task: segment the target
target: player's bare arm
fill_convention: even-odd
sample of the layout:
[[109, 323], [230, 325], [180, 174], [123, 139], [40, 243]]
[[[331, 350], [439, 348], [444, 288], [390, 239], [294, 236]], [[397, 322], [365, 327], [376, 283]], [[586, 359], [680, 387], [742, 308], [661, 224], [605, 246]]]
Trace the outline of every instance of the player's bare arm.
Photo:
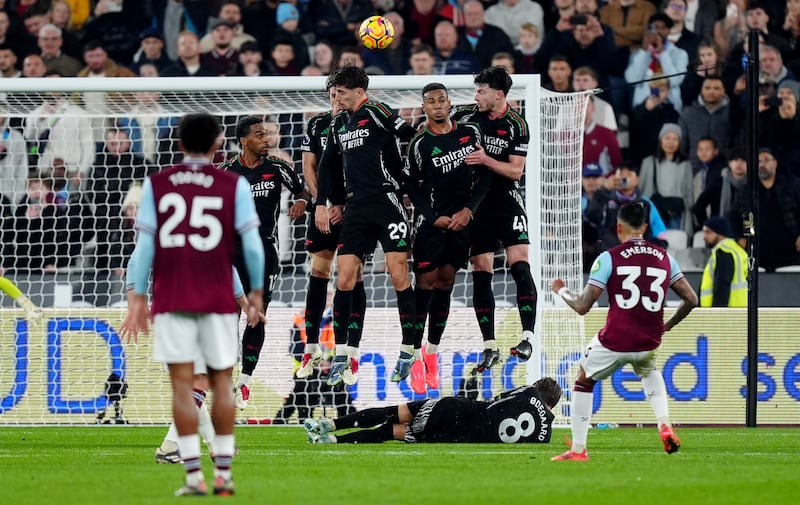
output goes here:
[[602, 289], [593, 285], [587, 284], [582, 293], [577, 295], [567, 288], [563, 280], [559, 279], [554, 279], [551, 283], [551, 290], [562, 298], [567, 304], [571, 308], [580, 315], [588, 313], [592, 306], [599, 298], [602, 293]]
[[481, 145], [477, 150], [469, 154], [466, 158], [466, 163], [470, 165], [483, 165], [493, 172], [512, 180], [519, 181], [523, 176], [526, 159], [524, 156], [510, 155], [508, 162], [501, 162], [489, 156]]
[[671, 286], [674, 292], [680, 296], [682, 301], [675, 313], [670, 318], [665, 324], [664, 330], [669, 331], [689, 314], [699, 303], [698, 296], [685, 277], [680, 279]]
[[327, 206], [323, 204], [316, 206], [315, 215], [315, 222], [316, 226], [321, 232], [325, 234], [329, 234], [330, 230], [331, 218], [330, 218]]
[[318, 192], [317, 167], [317, 154], [310, 152], [304, 152], [302, 156], [302, 170], [307, 189], [311, 196], [316, 199]]

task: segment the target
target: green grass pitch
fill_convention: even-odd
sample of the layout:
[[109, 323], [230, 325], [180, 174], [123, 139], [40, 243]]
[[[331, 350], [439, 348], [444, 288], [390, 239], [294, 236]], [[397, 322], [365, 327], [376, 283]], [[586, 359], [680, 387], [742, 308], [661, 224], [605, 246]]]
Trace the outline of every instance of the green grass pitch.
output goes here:
[[[680, 429], [683, 446], [678, 454], [665, 455], [654, 428], [591, 430], [589, 438], [590, 462], [551, 462], [548, 458], [563, 451], [565, 430], [557, 430], [550, 445], [412, 445], [395, 442], [376, 445], [309, 445], [301, 428], [243, 427], [237, 430], [237, 444], [241, 451], [233, 463], [237, 495], [231, 498], [211, 497], [190, 499], [259, 504], [438, 504], [616, 504], [726, 504], [784, 505], [800, 503], [799, 434], [798, 429]], [[182, 465], [155, 465], [152, 454], [166, 431], [163, 427], [36, 427], [0, 428], [0, 474], [2, 478], [1, 503], [70, 505], [77, 504], [159, 504], [187, 500], [171, 496], [182, 482]], [[204, 454], [204, 471], [209, 482], [213, 467]]]

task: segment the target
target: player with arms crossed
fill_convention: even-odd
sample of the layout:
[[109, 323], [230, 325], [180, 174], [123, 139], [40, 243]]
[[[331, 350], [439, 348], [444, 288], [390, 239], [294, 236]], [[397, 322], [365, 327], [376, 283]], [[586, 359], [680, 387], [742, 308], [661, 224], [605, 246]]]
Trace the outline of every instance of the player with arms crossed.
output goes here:
[[[316, 206], [312, 206], [309, 217], [306, 244], [306, 248], [311, 258], [311, 269], [306, 296], [305, 321], [306, 335], [306, 347], [295, 377], [302, 378], [311, 377], [314, 369], [322, 360], [323, 353], [319, 345], [320, 326], [326, 306], [327, 287], [333, 268], [333, 260], [340, 237], [345, 197], [343, 185], [335, 195], [330, 195], [329, 199], [334, 203], [330, 210], [330, 233], [322, 233], [317, 227], [315, 221], [315, 212]], [[329, 98], [332, 110], [313, 116], [309, 121], [301, 148], [303, 152], [303, 174], [309, 193], [316, 199], [318, 195], [318, 163], [322, 156], [330, 130], [333, 117], [341, 111], [335, 100], [335, 91], [328, 85]], [[359, 347], [366, 305], [366, 294], [360, 269], [353, 291], [351, 315], [348, 327], [348, 345], [352, 350]], [[357, 380], [359, 362], [355, 353], [351, 352], [348, 365], [342, 376], [344, 384], [353, 385]]]
[[173, 414], [179, 435], [178, 446], [186, 472], [185, 484], [175, 495], [205, 495], [207, 489], [201, 469], [197, 411], [193, 396], [194, 361], [197, 356], [205, 360], [213, 397], [212, 419], [216, 433], [214, 494], [231, 495], [234, 491], [231, 467], [234, 450], [234, 404], [231, 374], [238, 352], [238, 307], [231, 294], [234, 250], [237, 232], [241, 238], [251, 288], [248, 320], [255, 319], [263, 304], [264, 252], [258, 232], [259, 221], [247, 181], [237, 175], [217, 169], [210, 163], [221, 128], [215, 118], [207, 114], [190, 114], [181, 119], [179, 137], [185, 156], [183, 163], [166, 169], [147, 178], [143, 186], [142, 205], [136, 219], [139, 232], [133, 270], [128, 271], [134, 285], [135, 294], [131, 307], [131, 333], [135, 338], [139, 330], [147, 333], [149, 314], [146, 297], [149, 273], [153, 269], [153, 292], [152, 305], [155, 361], [167, 362], [173, 390]]
[[[561, 398], [562, 390], [554, 379], [547, 377], [537, 381], [533, 384], [505, 392], [488, 402], [461, 397], [448, 397], [411, 402], [389, 407], [368, 409], [336, 419], [307, 420], [304, 424], [310, 441], [314, 443], [381, 443], [386, 440], [399, 440], [414, 443], [550, 443], [554, 416], [551, 411]], [[343, 435], [332, 435], [335, 430], [377, 426], [373, 429], [365, 429]]]
[[373, 252], [377, 241], [382, 244], [388, 269], [395, 289], [402, 333], [401, 353], [391, 379], [397, 383], [408, 376], [413, 359], [415, 301], [407, 264], [410, 238], [406, 213], [398, 193], [404, 168], [398, 140], [409, 140], [415, 132], [396, 112], [383, 103], [369, 99], [367, 92], [369, 78], [362, 68], [345, 66], [335, 72], [328, 81], [341, 112], [334, 117], [319, 166], [319, 181], [315, 220], [320, 232], [329, 233], [332, 220], [326, 204], [336, 189], [344, 184], [346, 204], [337, 256], [338, 278], [333, 310], [336, 352], [327, 383], [332, 386], [341, 382], [350, 357], [358, 360], [357, 350], [347, 345], [347, 329], [351, 313], [354, 287], [365, 256]]
[[[422, 107], [427, 119], [426, 127], [409, 142], [406, 162], [409, 181], [406, 189], [417, 211], [417, 226], [413, 254], [413, 266], [415, 274], [416, 317], [414, 351], [415, 359], [411, 367], [411, 386], [416, 393], [424, 394], [427, 388], [439, 389], [438, 348], [449, 315], [451, 294], [457, 271], [467, 265], [472, 227], [472, 216], [489, 189], [492, 176], [481, 166], [466, 164], [467, 155], [480, 149], [481, 135], [477, 125], [457, 122], [449, 118], [451, 104], [446, 87], [439, 83], [430, 83], [422, 89]], [[428, 344], [423, 355], [422, 348], [423, 331], [430, 311]]]
[[[661, 372], [655, 368], [655, 362], [664, 332], [671, 329], [687, 316], [698, 303], [698, 297], [684, 276], [676, 261], [665, 249], [644, 240], [643, 235], [647, 227], [645, 208], [641, 202], [623, 205], [618, 212], [617, 234], [621, 244], [601, 254], [594, 262], [589, 279], [582, 294], [574, 295], [559, 278], [552, 281], [551, 287], [573, 310], [582, 315], [589, 311], [604, 289], [608, 290], [609, 308], [606, 324], [590, 342], [581, 360], [578, 377], [574, 386], [571, 406], [572, 444], [570, 450], [551, 459], [556, 460], [588, 460], [586, 444], [593, 404], [593, 389], [596, 382], [610, 376], [629, 362], [642, 382], [643, 388], [657, 419], [659, 433], [667, 453], [674, 453], [680, 448], [680, 442], [670, 423], [665, 383]], [[680, 306], [667, 322], [662, 321], [667, 290], [670, 286], [682, 299]]]
[[[238, 155], [222, 164], [219, 168], [243, 176], [249, 184], [250, 190], [261, 224], [259, 230], [266, 260], [263, 283], [265, 291], [265, 312], [271, 300], [273, 277], [279, 273], [279, 262], [277, 248], [277, 221], [279, 216], [281, 192], [284, 187], [301, 198], [289, 209], [288, 217], [295, 219], [303, 214], [310, 196], [304, 189], [304, 185], [292, 166], [284, 160], [267, 154], [270, 148], [266, 126], [260, 117], [248, 116], [239, 120], [236, 127], [236, 134], [243, 151]], [[236, 406], [240, 409], [246, 409], [250, 394], [249, 383], [258, 361], [265, 337], [265, 324], [260, 322], [254, 326], [246, 326], [242, 338], [242, 368], [235, 390]], [[237, 245], [234, 264], [240, 272], [250, 272], [246, 268], [241, 247]], [[244, 291], [249, 291], [250, 287], [246, 275], [243, 279]]]
[[472, 122], [478, 125], [483, 135], [482, 147], [466, 157], [467, 164], [486, 166], [492, 173], [491, 189], [477, 210], [472, 238], [471, 259], [473, 266], [473, 305], [484, 342], [483, 358], [476, 370], [481, 373], [501, 360], [496, 342], [494, 322], [495, 302], [492, 286], [494, 254], [500, 244], [504, 247], [510, 272], [515, 282], [517, 305], [522, 325], [522, 341], [510, 351], [525, 361], [530, 358], [532, 351], [530, 341], [535, 326], [537, 293], [528, 262], [528, 231], [527, 218], [523, 200], [519, 190], [519, 182], [523, 176], [529, 139], [528, 125], [524, 118], [508, 107], [507, 97], [513, 82], [504, 67], [495, 66], [481, 70], [474, 79], [476, 104], [456, 109], [452, 114], [453, 118]]

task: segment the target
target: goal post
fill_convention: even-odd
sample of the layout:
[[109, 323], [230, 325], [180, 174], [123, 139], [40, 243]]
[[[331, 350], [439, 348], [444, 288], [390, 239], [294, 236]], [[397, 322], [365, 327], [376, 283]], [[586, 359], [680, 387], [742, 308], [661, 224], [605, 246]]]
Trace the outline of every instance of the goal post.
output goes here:
[[[28, 194], [15, 190], [4, 204], [2, 269], [45, 312], [39, 324], [29, 324], [10, 299], [0, 299], [0, 360], [15, 364], [0, 370], [0, 424], [33, 423], [90, 423], [108, 406], [107, 379], [116, 373], [130, 387], [122, 403], [126, 420], [138, 423], [162, 423], [170, 420], [168, 378], [150, 359], [151, 341], [130, 347], [120, 342], [116, 329], [123, 318], [125, 256], [132, 246], [132, 218], [128, 211], [143, 175], [179, 158], [176, 139], [177, 120], [186, 113], [204, 111], [222, 118], [226, 140], [218, 156], [231, 157], [238, 149], [233, 127], [240, 116], [261, 115], [275, 127], [276, 155], [288, 157], [301, 170], [299, 145], [307, 118], [330, 108], [325, 88], [326, 77], [204, 77], [200, 78], [0, 79], [0, 109], [7, 142], [22, 142], [32, 174], [43, 174], [58, 200], [48, 223], [56, 228], [32, 230], [20, 210]], [[525, 365], [513, 358], [485, 375], [481, 385], [483, 397], [546, 375], [557, 377], [566, 392], [555, 422], [568, 423], [568, 401], [574, 362], [584, 340], [582, 319], [561, 306], [549, 290], [549, 280], [559, 276], [576, 289], [582, 285], [580, 184], [583, 125], [588, 93], [554, 94], [541, 88], [539, 75], [515, 75], [509, 101], [524, 112], [531, 131], [524, 184], [531, 242], [529, 262], [540, 295], [533, 358]], [[268, 315], [267, 338], [254, 378], [253, 398], [241, 416], [254, 422], [274, 418], [293, 391], [291, 336], [304, 302], [308, 273], [304, 248], [305, 218], [291, 223], [286, 214], [290, 198], [285, 194], [279, 225], [281, 269]], [[393, 290], [379, 251], [365, 267], [368, 304], [360, 382], [350, 395], [356, 408], [418, 399], [407, 384], [387, 381], [399, 347], [400, 335]], [[471, 275], [461, 271], [454, 289], [452, 315], [442, 342], [442, 387], [430, 395], [449, 395], [478, 358], [482, 342], [471, 304]], [[370, 76], [369, 96], [387, 103], [411, 122], [421, 119], [421, 89], [432, 81], [446, 84], [453, 105], [474, 103], [473, 75], [437, 76]], [[518, 341], [521, 329], [515, 302], [516, 287], [500, 253], [494, 277], [498, 342], [503, 352]], [[121, 131], [129, 139], [131, 156], [112, 156], [106, 153], [108, 131]], [[83, 152], [91, 148], [91, 163]]]

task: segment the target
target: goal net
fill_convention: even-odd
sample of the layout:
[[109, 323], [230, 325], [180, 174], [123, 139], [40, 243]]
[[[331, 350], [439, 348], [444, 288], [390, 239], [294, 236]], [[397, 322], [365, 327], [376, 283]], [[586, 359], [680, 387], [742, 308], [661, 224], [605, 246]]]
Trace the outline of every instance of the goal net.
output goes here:
[[[330, 108], [323, 78], [225, 78], [35, 79], [0, 79], [0, 188], [2, 219], [2, 273], [44, 310], [40, 322], [28, 321], [9, 297], [0, 298], [0, 424], [88, 424], [98, 422], [169, 423], [172, 394], [164, 367], [152, 361], [152, 338], [145, 338], [135, 345], [122, 342], [117, 331], [125, 314], [124, 271], [135, 241], [132, 229], [143, 177], [181, 158], [177, 141], [177, 121], [188, 112], [206, 111], [219, 117], [224, 127], [225, 142], [214, 160], [219, 162], [239, 152], [234, 132], [237, 120], [246, 115], [260, 115], [268, 123], [274, 155], [290, 159], [301, 172], [300, 146], [308, 118]], [[515, 76], [509, 102], [525, 114], [532, 132], [524, 184], [531, 243], [530, 261], [540, 294], [534, 358], [524, 364], [511, 357], [481, 377], [479, 394], [485, 398], [545, 375], [557, 377], [566, 394], [556, 412], [558, 423], [568, 422], [569, 389], [584, 335], [581, 319], [558, 303], [549, 290], [549, 280], [560, 276], [574, 290], [582, 286], [580, 185], [583, 120], [587, 98], [586, 94], [554, 94], [541, 89], [538, 76]], [[367, 303], [359, 383], [343, 391], [330, 392], [316, 375], [304, 382], [292, 379], [302, 347], [303, 309], [309, 272], [304, 243], [307, 215], [292, 222], [286, 214], [293, 198], [284, 192], [279, 227], [281, 269], [269, 309], [266, 340], [252, 381], [249, 407], [238, 414], [242, 423], [296, 423], [299, 415], [336, 415], [338, 410], [390, 404], [419, 399], [407, 382], [393, 384], [389, 379], [399, 349], [400, 335], [394, 292], [379, 248], [364, 268]], [[471, 274], [460, 271], [453, 294], [452, 312], [440, 347], [441, 387], [427, 392], [431, 398], [456, 393], [460, 383], [479, 360], [482, 344], [472, 305]], [[397, 109], [405, 119], [416, 124], [422, 117], [420, 90], [432, 80], [445, 83], [454, 105], [474, 103], [472, 76], [389, 76], [371, 78], [369, 94]], [[520, 339], [521, 327], [515, 304], [516, 288], [500, 250], [495, 261], [494, 289], [497, 302], [497, 340], [503, 354]]]

